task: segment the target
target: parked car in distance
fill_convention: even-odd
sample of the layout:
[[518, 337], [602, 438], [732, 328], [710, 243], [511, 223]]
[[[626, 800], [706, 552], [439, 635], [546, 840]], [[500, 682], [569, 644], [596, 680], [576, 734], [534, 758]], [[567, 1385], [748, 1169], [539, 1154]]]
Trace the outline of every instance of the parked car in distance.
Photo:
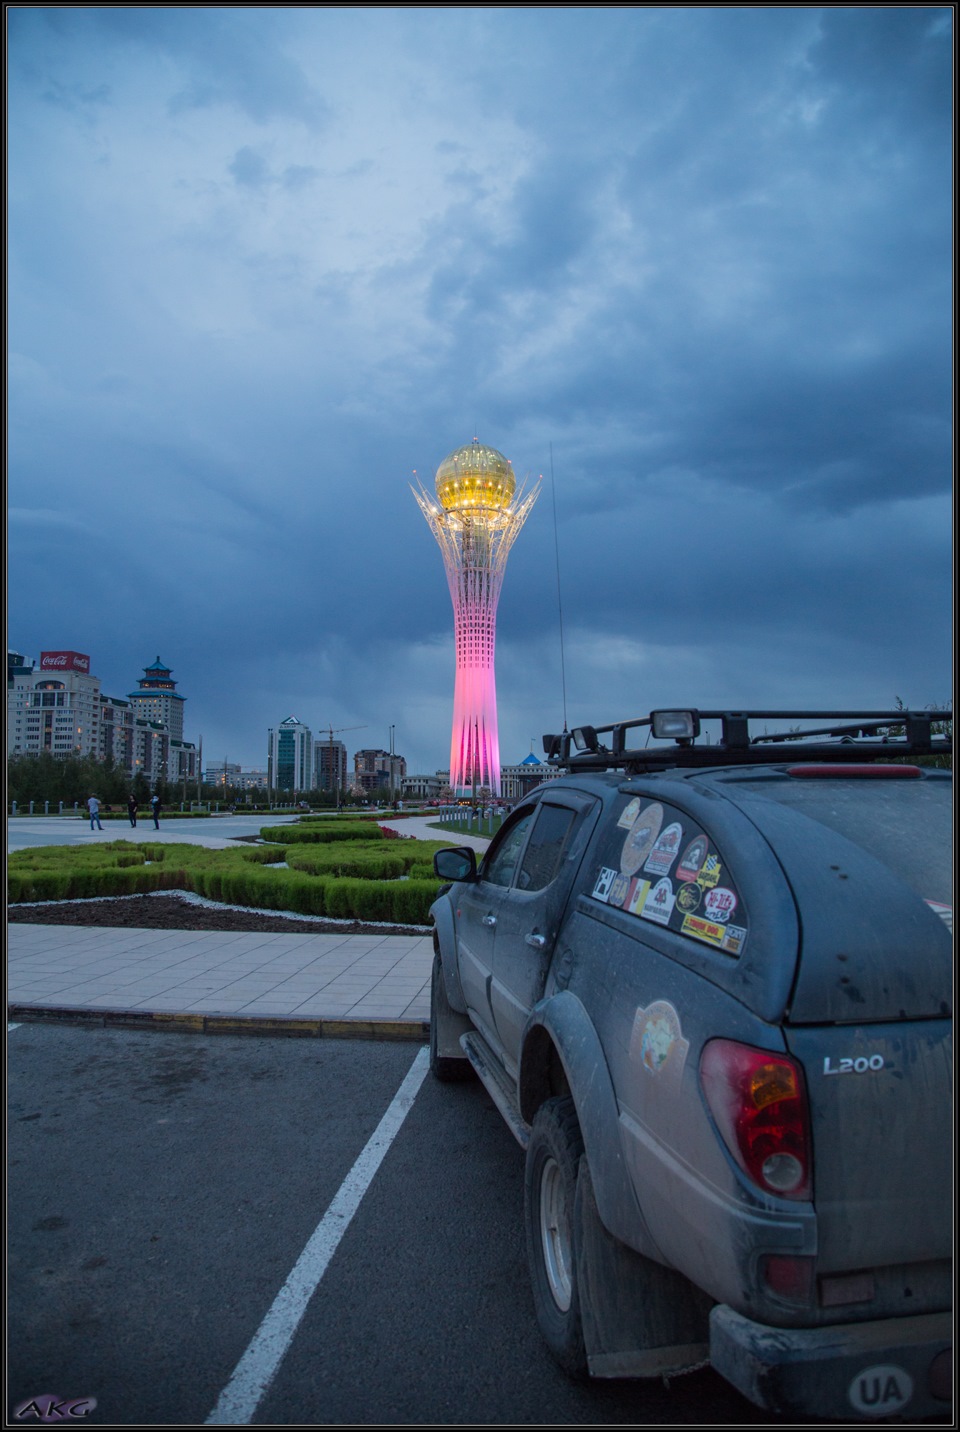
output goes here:
[[525, 1230], [533, 1296], [540, 1328], [556, 1360], [573, 1376], [657, 1378], [709, 1363], [755, 1404], [784, 1415], [866, 1420], [947, 1415], [952, 1398], [952, 770], [951, 712], [672, 712], [543, 739], [548, 758], [567, 772], [536, 790], [506, 818], [480, 864], [469, 847], [440, 851], [434, 869], [446, 884], [434, 905], [430, 1068], [443, 1082], [478, 1074], [525, 1152]]

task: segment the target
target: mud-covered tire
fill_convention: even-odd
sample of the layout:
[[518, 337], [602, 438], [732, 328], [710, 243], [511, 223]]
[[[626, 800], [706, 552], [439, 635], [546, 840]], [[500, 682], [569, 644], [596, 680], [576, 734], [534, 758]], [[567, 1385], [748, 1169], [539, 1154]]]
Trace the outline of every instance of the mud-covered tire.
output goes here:
[[576, 1185], [583, 1143], [573, 1099], [568, 1097], [548, 1099], [535, 1114], [526, 1155], [524, 1204], [527, 1251], [536, 1314], [541, 1331], [555, 1360], [571, 1377], [584, 1378], [588, 1372], [582, 1327], [576, 1261]]
[[473, 1077], [473, 1068], [464, 1054], [458, 1057], [440, 1054], [437, 1049], [440, 1044], [447, 1046], [452, 1038], [457, 1038], [459, 1034], [470, 1027], [468, 1021], [450, 1008], [444, 985], [439, 952], [435, 950], [431, 978], [429, 1065], [432, 1075], [441, 1082], [463, 1082]]

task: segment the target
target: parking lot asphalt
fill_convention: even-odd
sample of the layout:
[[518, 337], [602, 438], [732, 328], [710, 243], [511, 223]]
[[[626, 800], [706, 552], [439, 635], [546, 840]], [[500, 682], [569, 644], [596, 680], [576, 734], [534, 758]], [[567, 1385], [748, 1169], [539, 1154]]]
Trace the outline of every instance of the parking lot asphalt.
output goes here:
[[[429, 987], [433, 954], [431, 934], [399, 935], [390, 932], [356, 935], [332, 934], [319, 919], [316, 933], [205, 932], [19, 924], [8, 925], [8, 1018], [183, 1029], [187, 1031], [425, 1040], [429, 1032]], [[43, 843], [87, 843], [87, 839], [158, 839], [152, 824], [90, 832], [88, 824], [51, 818], [8, 822], [8, 849]], [[213, 823], [171, 819], [161, 822], [160, 839], [229, 846], [238, 834], [219, 822]], [[403, 834], [484, 848], [489, 840], [481, 835], [439, 832], [424, 818], [381, 822]], [[38, 840], [40, 822], [52, 838]], [[32, 827], [25, 833], [13, 828], [22, 824]]]

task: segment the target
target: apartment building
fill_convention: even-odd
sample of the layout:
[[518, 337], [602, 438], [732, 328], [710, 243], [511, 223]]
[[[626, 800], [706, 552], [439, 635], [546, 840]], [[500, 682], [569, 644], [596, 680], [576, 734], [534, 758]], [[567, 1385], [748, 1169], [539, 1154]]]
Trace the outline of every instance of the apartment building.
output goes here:
[[80, 756], [103, 760], [110, 758], [131, 777], [141, 772], [150, 781], [161, 779], [176, 783], [197, 778], [197, 754], [193, 744], [182, 739], [182, 710], [179, 737], [164, 722], [141, 714], [130, 699], [110, 697], [102, 692], [100, 679], [90, 673], [90, 656], [73, 650], [42, 651], [39, 663], [18, 653], [8, 653], [8, 756], [47, 754], [57, 757]]

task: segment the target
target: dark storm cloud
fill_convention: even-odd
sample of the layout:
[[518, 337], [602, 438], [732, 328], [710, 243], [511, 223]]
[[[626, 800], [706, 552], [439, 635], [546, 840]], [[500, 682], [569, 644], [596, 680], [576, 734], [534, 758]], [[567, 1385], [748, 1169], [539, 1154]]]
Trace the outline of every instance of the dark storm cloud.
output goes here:
[[[951, 13], [934, 8], [313, 9], [101, 8], [10, 11], [10, 642], [23, 651], [58, 645], [90, 652], [108, 690], [126, 690], [159, 648], [188, 697], [188, 728], [249, 763], [261, 757], [266, 728], [291, 711], [310, 724], [359, 725], [380, 745], [391, 723], [415, 766], [445, 761], [452, 685], [452, 617], [439, 553], [408, 489], [414, 468], [427, 487], [442, 456], [477, 433], [546, 485], [510, 559], [499, 613], [498, 676], [503, 753], [519, 758], [555, 717], [559, 696], [556, 551], [559, 547], [571, 701], [602, 701], [601, 720], [672, 701], [939, 701], [950, 683], [951, 279]], [[46, 578], [92, 554], [104, 581], [69, 590]]]

